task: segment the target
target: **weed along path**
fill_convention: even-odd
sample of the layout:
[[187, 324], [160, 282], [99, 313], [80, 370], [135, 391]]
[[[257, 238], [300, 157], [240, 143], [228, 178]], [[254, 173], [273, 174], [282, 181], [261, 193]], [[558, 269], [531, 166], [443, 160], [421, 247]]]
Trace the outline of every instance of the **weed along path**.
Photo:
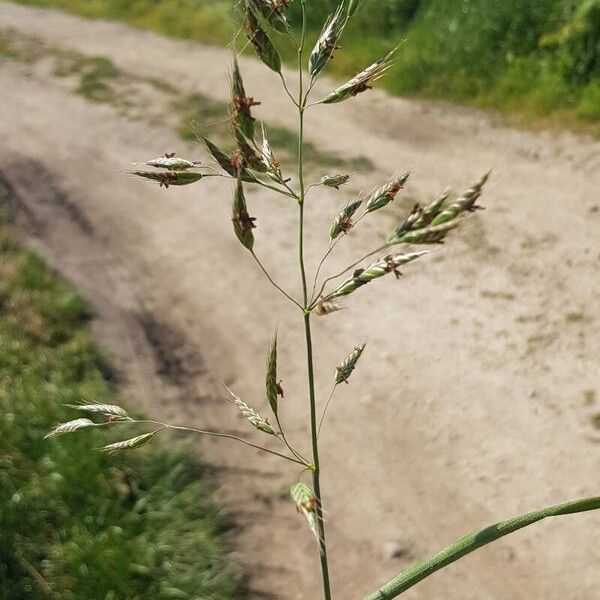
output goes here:
[[[572, 498], [597, 494], [600, 462], [600, 316], [600, 143], [567, 134], [522, 132], [503, 127], [490, 117], [458, 108], [394, 99], [375, 91], [338, 107], [319, 108], [308, 114], [307, 136], [313, 147], [312, 179], [347, 165], [356, 173], [351, 189], [313, 193], [308, 209], [308, 258], [314, 266], [326, 247], [330, 219], [350, 196], [387, 179], [399, 169], [414, 171], [404, 198], [388, 212], [362, 224], [338, 249], [328, 270], [353, 261], [370, 249], [365, 244], [375, 231], [383, 239], [415, 199], [429, 199], [448, 186], [462, 191], [492, 166], [494, 173], [484, 199], [486, 214], [475, 216], [449, 246], [435, 249], [430, 257], [406, 268], [402, 280], [381, 280], [377, 297], [367, 288], [350, 297], [345, 310], [314, 323], [320, 398], [327, 393], [335, 365], [364, 338], [370, 341], [354, 380], [339, 395], [322, 436], [322, 458], [334, 587], [338, 599], [361, 598], [417, 559], [435, 552], [459, 535], [520, 512]], [[94, 22], [0, 1], [0, 174], [10, 193], [12, 208], [44, 255], [79, 286], [97, 308], [97, 335], [113, 355], [126, 394], [134, 396], [147, 413], [176, 422], [246, 434], [243, 423], [223, 400], [221, 380], [262, 409], [265, 354], [273, 327], [279, 325], [281, 374], [286, 394], [281, 414], [297, 444], [308, 439], [301, 319], [268, 287], [231, 232], [229, 184], [212, 179], [188, 188], [163, 190], [122, 174], [131, 164], [174, 149], [183, 157], [206, 158], [200, 146], [189, 141], [189, 121], [196, 117], [199, 129], [216, 122], [227, 95], [229, 51], [166, 39], [114, 23]], [[251, 597], [313, 600], [319, 597], [314, 542], [287, 495], [297, 471], [240, 447], [203, 439], [201, 452], [217, 468], [220, 497], [237, 522], [235, 541], [250, 578]], [[598, 596], [600, 520], [591, 514], [541, 524], [478, 552], [406, 593], [407, 599], [486, 600], [589, 600]], [[295, 206], [255, 191], [248, 196], [258, 223], [256, 251], [283, 285], [298, 293], [298, 274], [290, 232], [295, 230]], [[294, 140], [295, 122], [275, 79], [251, 59], [240, 61], [248, 90], [269, 111], [284, 154]], [[317, 95], [329, 90], [327, 79], [317, 86]]]

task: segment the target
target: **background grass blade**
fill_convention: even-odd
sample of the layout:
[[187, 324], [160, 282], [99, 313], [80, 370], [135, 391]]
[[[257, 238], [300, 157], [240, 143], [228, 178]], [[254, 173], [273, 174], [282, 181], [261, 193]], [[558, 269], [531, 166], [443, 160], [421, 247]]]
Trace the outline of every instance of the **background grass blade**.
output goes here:
[[415, 565], [402, 573], [364, 600], [389, 600], [398, 596], [432, 574], [480, 548], [518, 530], [550, 517], [574, 514], [600, 509], [600, 496], [549, 507], [497, 523], [491, 526], [465, 536], [448, 546], [431, 558]]

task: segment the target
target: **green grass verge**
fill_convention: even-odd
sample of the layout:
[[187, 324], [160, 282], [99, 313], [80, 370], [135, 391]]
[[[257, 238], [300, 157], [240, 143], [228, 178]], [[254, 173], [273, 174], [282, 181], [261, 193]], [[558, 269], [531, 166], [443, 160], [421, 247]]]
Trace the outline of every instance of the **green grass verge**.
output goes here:
[[229, 600], [240, 597], [237, 578], [222, 539], [226, 524], [211, 499], [210, 476], [182, 451], [156, 447], [147, 453], [142, 450], [122, 456], [108, 456], [95, 450], [106, 442], [105, 435], [92, 431], [47, 441], [42, 438], [55, 423], [73, 418], [73, 412], [63, 408], [66, 403], [110, 400], [112, 392], [105, 363], [91, 339], [88, 327], [90, 312], [82, 298], [48, 269], [38, 257], [19, 246], [7, 225], [0, 221], [0, 597], [4, 599], [49, 598], [64, 600], [194, 599]]
[[[503, 0], [367, 0], [345, 39], [344, 47], [330, 66], [333, 73], [343, 77], [353, 74], [399, 43], [400, 50], [394, 67], [382, 83], [392, 93], [436, 99], [448, 99], [517, 116], [522, 123], [534, 120], [542, 124], [562, 125], [600, 133], [600, 0]], [[119, 19], [133, 25], [171, 36], [223, 44], [231, 39], [235, 17], [233, 0], [62, 0], [16, 0], [24, 4], [56, 7], [89, 17]], [[315, 37], [325, 17], [339, 0], [320, 0], [309, 4], [310, 27]], [[291, 16], [297, 20], [299, 2], [290, 7]]]

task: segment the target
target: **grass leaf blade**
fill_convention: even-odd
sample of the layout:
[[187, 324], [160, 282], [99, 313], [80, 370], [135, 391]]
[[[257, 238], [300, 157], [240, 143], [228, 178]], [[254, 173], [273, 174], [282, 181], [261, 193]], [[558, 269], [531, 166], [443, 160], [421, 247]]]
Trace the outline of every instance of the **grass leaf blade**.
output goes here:
[[441, 569], [486, 545], [523, 528], [550, 517], [568, 515], [600, 509], [600, 496], [549, 507], [497, 523], [463, 537], [448, 546], [431, 558], [415, 565], [404, 572], [364, 600], [390, 600], [400, 595], [424, 579]]

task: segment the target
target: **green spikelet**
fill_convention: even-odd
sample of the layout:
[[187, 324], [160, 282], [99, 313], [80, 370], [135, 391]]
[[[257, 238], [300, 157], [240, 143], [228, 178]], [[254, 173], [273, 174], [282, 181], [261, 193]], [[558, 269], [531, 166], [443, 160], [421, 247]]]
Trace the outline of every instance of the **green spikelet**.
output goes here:
[[68, 407], [84, 412], [95, 414], [100, 414], [107, 417], [111, 417], [118, 420], [125, 420], [129, 419], [129, 415], [126, 410], [119, 406], [107, 404], [77, 404], [73, 405], [69, 404]]
[[254, 242], [254, 237], [253, 230], [255, 227], [255, 219], [249, 216], [244, 193], [242, 181], [239, 178], [235, 187], [232, 214], [232, 220], [234, 227], [235, 234], [244, 247], [251, 251], [253, 250]]
[[353, 216], [363, 203], [359, 200], [346, 206], [335, 218], [330, 229], [330, 236], [331, 240], [335, 239], [342, 233], [347, 233], [353, 226], [352, 218]]
[[284, 11], [287, 5], [277, 3], [272, 0], [246, 0], [246, 4], [247, 8], [264, 19], [270, 26], [280, 33], [291, 32], [291, 26], [283, 11]]
[[255, 133], [255, 120], [252, 115], [251, 111], [251, 107], [259, 104], [252, 98], [247, 97], [237, 58], [238, 57], [234, 57], [232, 75], [232, 91], [231, 108], [234, 126], [241, 131], [243, 135], [249, 139], [254, 139]]
[[258, 56], [269, 68], [278, 73], [281, 73], [281, 57], [267, 34], [260, 24], [253, 10], [249, 9], [246, 12], [245, 24], [246, 34], [249, 40], [252, 44]]
[[277, 336], [277, 332], [275, 332], [270, 345], [267, 361], [266, 374], [266, 393], [269, 404], [274, 414], [277, 415], [278, 409], [278, 405], [279, 387], [277, 377], [277, 344], [278, 340]]
[[428, 253], [427, 251], [421, 251], [408, 254], [394, 254], [381, 258], [370, 265], [365, 269], [358, 269], [352, 276], [342, 283], [336, 291], [326, 297], [326, 300], [332, 300], [336, 298], [348, 295], [365, 285], [376, 279], [393, 272], [398, 278], [400, 275], [398, 269], [404, 265], [414, 261]]
[[406, 173], [393, 179], [388, 183], [372, 193], [366, 203], [366, 211], [369, 213], [379, 210], [387, 205], [395, 199], [397, 195], [404, 187], [411, 173]]
[[372, 83], [380, 78], [391, 68], [393, 59], [396, 49], [393, 49], [388, 55], [376, 62], [347, 82], [333, 91], [324, 98], [320, 103], [327, 104], [338, 103], [344, 101], [368, 90], [372, 88]]
[[140, 448], [150, 442], [159, 431], [155, 431], [153, 432], [144, 434], [122, 441], [107, 445], [101, 448], [101, 450], [110, 454], [122, 451]]
[[[233, 177], [238, 177], [238, 172], [232, 163], [232, 159], [223, 152], [207, 138], [202, 138], [208, 150], [215, 160], [223, 170]], [[256, 183], [257, 179], [253, 174], [248, 172], [244, 167], [241, 173], [241, 181], [248, 183]]]
[[432, 226], [441, 225], [455, 219], [461, 214], [465, 212], [472, 212], [483, 208], [476, 204], [482, 193], [484, 187], [490, 175], [489, 171], [471, 188], [463, 193], [460, 197], [445, 208], [440, 214], [435, 217], [431, 223]]
[[348, 383], [349, 378], [355, 369], [357, 364], [365, 349], [367, 344], [366, 341], [360, 345], [354, 348], [351, 354], [348, 355], [341, 364], [336, 367], [336, 375], [335, 379], [336, 385], [343, 383]]
[[338, 189], [343, 185], [347, 183], [351, 178], [351, 176], [347, 174], [335, 174], [324, 176], [321, 180], [322, 185], [333, 188]]
[[80, 418], [64, 423], [59, 424], [51, 431], [45, 436], [45, 439], [48, 439], [71, 433], [83, 429], [84, 429], [96, 426], [94, 422], [87, 418]]
[[307, 521], [308, 525], [318, 543], [319, 541], [319, 535], [317, 509], [317, 504], [318, 500], [311, 488], [302, 483], [297, 483], [291, 486], [290, 494], [294, 502], [299, 513], [303, 515]]
[[309, 73], [314, 80], [323, 70], [329, 61], [333, 56], [333, 54], [338, 47], [338, 42], [343, 32], [345, 22], [343, 18], [343, 4], [341, 4], [329, 17], [325, 23], [323, 28], [309, 59]]
[[257, 429], [269, 435], [276, 435], [275, 431], [269, 424], [267, 420], [262, 418], [260, 414], [253, 409], [246, 403], [237, 396], [228, 388], [226, 388], [230, 396], [232, 402], [249, 422]]
[[132, 173], [139, 177], [157, 182], [160, 187], [181, 186], [189, 185], [197, 182], [203, 178], [203, 174], [186, 171], [166, 171], [162, 172], [148, 171], [136, 171]]

